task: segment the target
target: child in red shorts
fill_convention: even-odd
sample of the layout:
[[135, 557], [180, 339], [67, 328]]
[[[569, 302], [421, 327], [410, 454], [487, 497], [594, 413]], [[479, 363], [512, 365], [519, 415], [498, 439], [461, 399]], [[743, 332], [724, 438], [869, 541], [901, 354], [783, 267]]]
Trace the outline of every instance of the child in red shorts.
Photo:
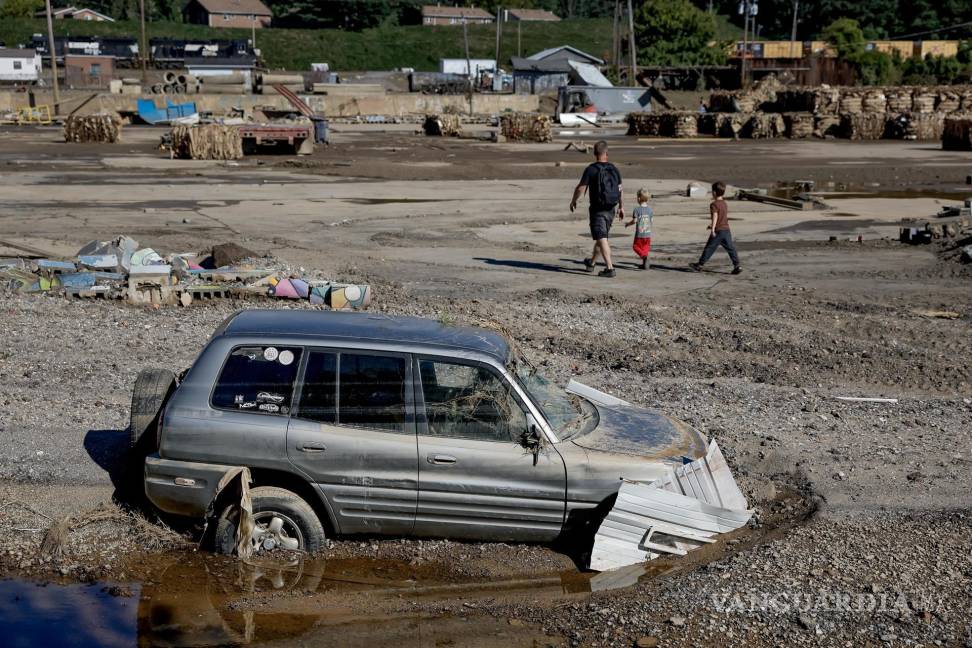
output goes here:
[[631, 220], [625, 224], [625, 228], [635, 224], [635, 234], [632, 246], [633, 250], [642, 260], [639, 268], [644, 270], [649, 268], [648, 261], [651, 245], [651, 234], [653, 219], [653, 209], [647, 205], [651, 195], [647, 189], [642, 188], [637, 191], [638, 206], [633, 210]]

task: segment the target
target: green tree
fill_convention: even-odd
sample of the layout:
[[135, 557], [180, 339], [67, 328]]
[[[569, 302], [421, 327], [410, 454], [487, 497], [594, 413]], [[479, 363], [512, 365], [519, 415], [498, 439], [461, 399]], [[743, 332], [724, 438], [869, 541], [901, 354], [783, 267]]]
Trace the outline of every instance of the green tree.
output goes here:
[[689, 0], [646, 0], [635, 14], [635, 31], [638, 63], [645, 65], [702, 65], [719, 64], [725, 61], [726, 55], [724, 49], [714, 46], [715, 22], [712, 15], [695, 7]]
[[12, 18], [21, 17], [32, 17], [36, 12], [44, 7], [44, 0], [5, 0], [0, 7], [0, 17]]
[[824, 40], [835, 48], [839, 58], [850, 60], [858, 58], [864, 53], [867, 42], [857, 20], [846, 18], [840, 18], [831, 23], [823, 32]]

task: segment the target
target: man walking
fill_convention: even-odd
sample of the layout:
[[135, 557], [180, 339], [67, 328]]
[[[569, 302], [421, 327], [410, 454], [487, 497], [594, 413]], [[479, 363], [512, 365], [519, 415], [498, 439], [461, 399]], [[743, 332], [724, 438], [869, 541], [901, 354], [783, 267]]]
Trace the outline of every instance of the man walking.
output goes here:
[[732, 274], [737, 275], [742, 272], [736, 249], [732, 237], [728, 220], [728, 207], [724, 198], [726, 187], [725, 182], [719, 181], [712, 185], [713, 200], [710, 204], [710, 236], [698, 262], [689, 265], [694, 271], [701, 271], [704, 265], [711, 257], [720, 245], [725, 248], [733, 264]]
[[609, 240], [610, 230], [615, 214], [620, 221], [624, 216], [622, 183], [620, 173], [616, 167], [608, 161], [608, 144], [602, 140], [594, 144], [594, 156], [596, 161], [587, 167], [574, 191], [569, 210], [574, 213], [579, 198], [587, 191], [590, 200], [589, 213], [590, 234], [594, 242], [591, 257], [583, 260], [588, 271], [594, 270], [598, 255], [602, 257], [606, 267], [598, 275], [604, 277], [615, 277], [616, 273], [612, 262]]

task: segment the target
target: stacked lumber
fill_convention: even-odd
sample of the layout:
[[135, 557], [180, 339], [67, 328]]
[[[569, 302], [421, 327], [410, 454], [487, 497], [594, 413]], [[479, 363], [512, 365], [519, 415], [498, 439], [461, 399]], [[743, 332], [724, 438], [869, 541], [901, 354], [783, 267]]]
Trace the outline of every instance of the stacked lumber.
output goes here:
[[242, 139], [238, 127], [234, 126], [218, 124], [200, 124], [191, 126], [183, 125], [174, 126], [172, 130], [172, 149], [174, 157], [185, 159], [223, 160], [235, 160], [243, 157]]
[[881, 139], [884, 135], [887, 118], [883, 113], [848, 113], [840, 115], [840, 133], [843, 138], [854, 140], [874, 140]]
[[788, 113], [783, 115], [786, 137], [797, 139], [811, 138], [814, 134], [815, 124], [815, 119], [813, 114], [809, 112], [797, 112], [793, 113]]
[[666, 135], [678, 138], [698, 136], [698, 114], [693, 112], [672, 112], [663, 115], [663, 131]]
[[926, 88], [920, 88], [914, 90], [913, 99], [913, 110], [916, 112], [929, 113], [934, 111], [937, 99], [937, 93]]
[[120, 116], [116, 113], [99, 113], [99, 114], [80, 116], [71, 115], [64, 122], [64, 137], [66, 142], [91, 143], [114, 143], [120, 140], [122, 122]]
[[552, 142], [552, 122], [549, 116], [537, 113], [514, 113], [501, 116], [501, 133], [509, 141], [540, 142]]
[[898, 114], [911, 111], [913, 104], [913, 92], [911, 88], [906, 87], [887, 88], [885, 92], [887, 100], [886, 108], [889, 112]]
[[785, 124], [782, 115], [778, 113], [773, 113], [757, 112], [750, 117], [743, 129], [743, 136], [754, 139], [766, 139], [779, 137], [783, 135], [785, 131]]
[[888, 101], [886, 95], [882, 90], [876, 89], [865, 92], [862, 99], [862, 104], [863, 112], [874, 113], [885, 113]]
[[972, 115], [963, 115], [959, 116], [948, 117], [944, 119], [943, 130], [941, 138], [943, 150], [972, 151]]
[[462, 126], [459, 116], [454, 114], [443, 114], [439, 115], [427, 115], [423, 124], [423, 129], [426, 135], [431, 136], [452, 136], [457, 137], [462, 134]]
[[651, 137], [663, 135], [662, 118], [663, 113], [633, 112], [628, 114], [627, 118], [628, 128], [627, 134], [635, 136], [646, 136]]

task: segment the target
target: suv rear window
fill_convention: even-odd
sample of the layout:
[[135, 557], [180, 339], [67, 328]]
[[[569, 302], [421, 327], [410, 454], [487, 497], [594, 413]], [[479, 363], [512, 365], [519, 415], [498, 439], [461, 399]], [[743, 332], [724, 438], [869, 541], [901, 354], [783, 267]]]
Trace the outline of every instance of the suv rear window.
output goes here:
[[298, 347], [248, 346], [235, 348], [228, 358], [217, 381], [212, 397], [212, 407], [267, 414], [288, 414], [290, 410], [294, 383], [299, 365], [302, 349]]
[[309, 356], [304, 376], [298, 416], [320, 422], [397, 432], [405, 432], [405, 385], [407, 363], [404, 357], [357, 353], [340, 353], [312, 351]]

